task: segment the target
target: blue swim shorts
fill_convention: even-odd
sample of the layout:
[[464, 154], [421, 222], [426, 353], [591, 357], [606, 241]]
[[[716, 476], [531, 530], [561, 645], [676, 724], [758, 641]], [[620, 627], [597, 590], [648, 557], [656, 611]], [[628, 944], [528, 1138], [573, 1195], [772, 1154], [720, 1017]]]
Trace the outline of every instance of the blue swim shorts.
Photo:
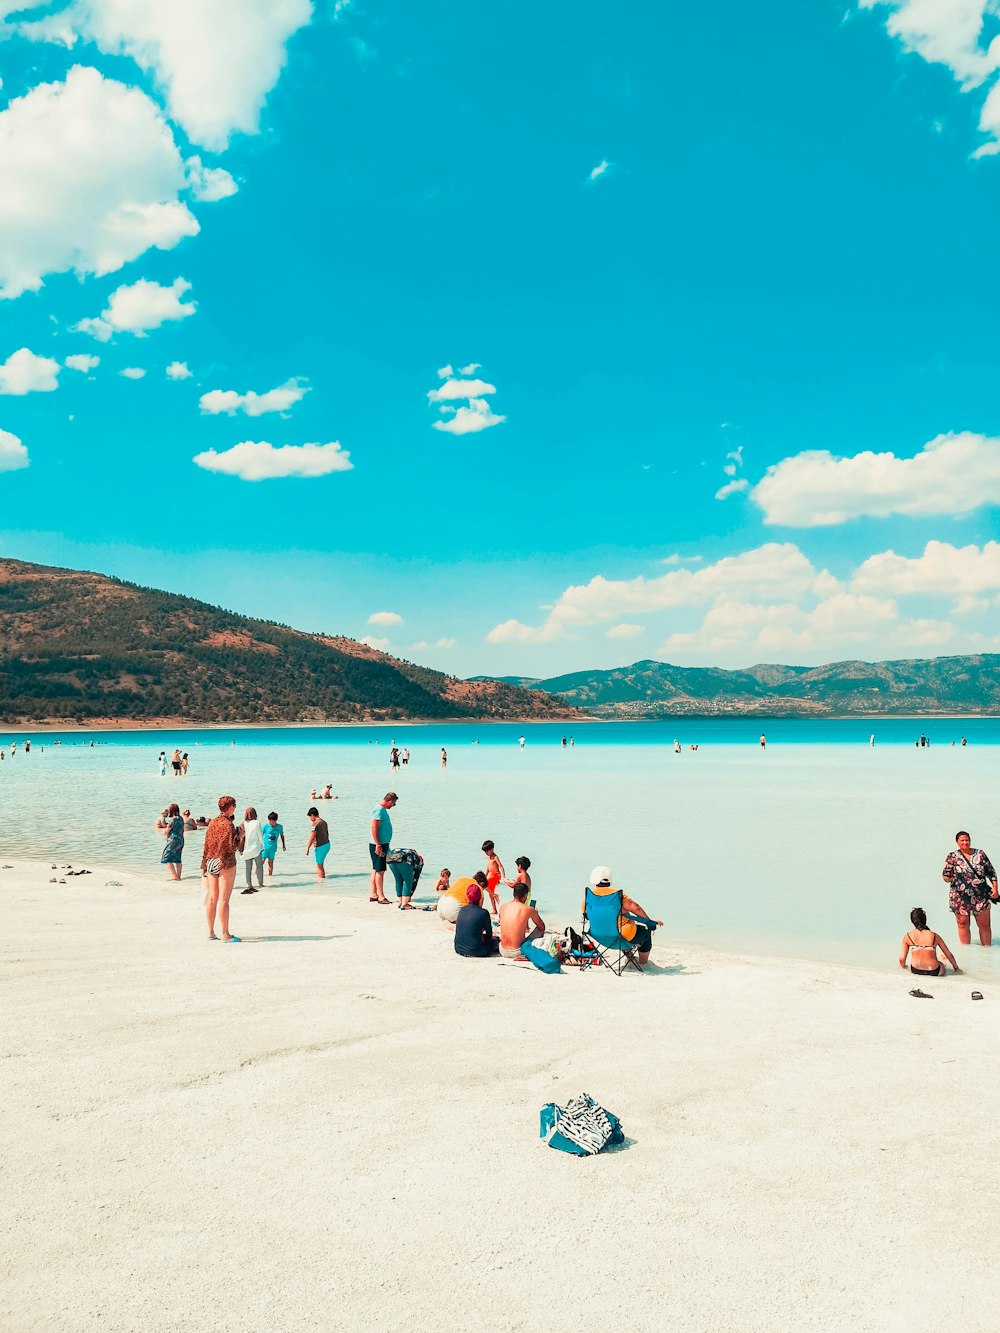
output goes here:
[[327, 843], [320, 845], [314, 847], [314, 855], [316, 864], [322, 867], [330, 851], [331, 845], [328, 841]]

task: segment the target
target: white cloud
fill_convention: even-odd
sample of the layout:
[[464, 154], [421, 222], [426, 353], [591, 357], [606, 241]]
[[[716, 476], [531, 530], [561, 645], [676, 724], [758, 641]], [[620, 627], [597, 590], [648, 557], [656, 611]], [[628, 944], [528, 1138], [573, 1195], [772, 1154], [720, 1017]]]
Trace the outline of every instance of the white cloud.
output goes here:
[[403, 617], [397, 613], [386, 611], [382, 611], [371, 614], [368, 618], [368, 623], [373, 625], [388, 626], [397, 626], [404, 623]]
[[191, 288], [191, 284], [179, 277], [168, 287], [143, 279], [116, 289], [112, 294], [108, 306], [99, 317], [84, 319], [72, 327], [72, 331], [86, 333], [101, 341], [109, 341], [115, 333], [126, 332], [140, 337], [168, 322], [180, 320], [195, 314], [196, 302], [183, 303], [181, 298]]
[[195, 456], [193, 462], [203, 469], [239, 477], [248, 481], [290, 477], [314, 478], [352, 469], [349, 452], [343, 450], [339, 442], [276, 446], [264, 441], [244, 441], [221, 453], [212, 448]]
[[10, 471], [19, 470], [29, 466], [29, 460], [28, 451], [19, 438], [10, 432], [0, 429], [0, 471]]
[[606, 632], [606, 637], [610, 639], [619, 640], [628, 640], [639, 636], [645, 632], [645, 627], [639, 624], [625, 623], [621, 623], [611, 627]]
[[166, 376], [170, 379], [176, 381], [185, 380], [193, 376], [186, 362], [174, 361], [166, 367]]
[[614, 169], [614, 164], [606, 160], [602, 160], [588, 173], [587, 180], [587, 184], [592, 184], [610, 172], [613, 173]]
[[58, 389], [58, 376], [61, 369], [59, 362], [51, 358], [37, 355], [27, 348], [22, 348], [9, 355], [6, 361], [0, 365], [0, 394], [21, 396], [33, 392], [50, 392]]
[[496, 393], [496, 387], [479, 379], [469, 379], [463, 380], [451, 378], [440, 387], [429, 391], [427, 395], [429, 401], [435, 403], [452, 400], [468, 400]]
[[238, 185], [230, 173], [221, 167], [206, 167], [199, 156], [195, 155], [185, 161], [186, 180], [193, 197], [200, 202], [216, 202], [236, 194], [238, 190]]
[[472, 376], [476, 372], [482, 368], [480, 363], [470, 363], [460, 369], [458, 373], [462, 376]]
[[370, 636], [364, 636], [358, 642], [373, 649], [380, 651], [386, 651], [390, 645], [390, 638], [378, 638]]
[[919, 557], [907, 558], [888, 551], [870, 556], [855, 570], [850, 586], [854, 592], [899, 596], [940, 596], [960, 598], [966, 596], [1000, 592], [1000, 542], [987, 541], [981, 549], [973, 545], [959, 548], [941, 541], [929, 541]]
[[547, 643], [566, 637], [566, 631], [562, 625], [550, 622], [538, 627], [531, 627], [515, 619], [511, 619], [496, 626], [487, 633], [486, 641], [490, 643], [540, 644]]
[[68, 368], [81, 373], [87, 374], [98, 366], [101, 360], [99, 356], [87, 354], [73, 354], [65, 358], [64, 365]]
[[597, 575], [587, 584], [568, 587], [558, 598], [549, 616], [551, 622], [574, 626], [591, 625], [619, 619], [625, 610], [640, 614], [686, 607], [703, 605], [719, 597], [738, 594], [744, 597], [799, 598], [816, 591], [832, 591], [837, 582], [826, 571], [817, 571], [801, 550], [792, 543], [769, 543], [750, 551], [724, 558], [699, 570], [677, 569], [651, 578], [639, 577], [629, 580], [609, 580]]
[[154, 103], [141, 91], [104, 77], [93, 68], [73, 67], [63, 83], [39, 84], [0, 113], [0, 299], [39, 289], [46, 275], [72, 270], [82, 276], [112, 273], [153, 247], [166, 250], [199, 231], [198, 222], [178, 196], [185, 184], [183, 164], [170, 130]]
[[477, 432], [500, 424], [506, 420], [505, 416], [493, 413], [486, 399], [472, 399], [468, 405], [460, 408], [448, 419], [435, 421], [433, 425], [435, 429], [458, 435]]
[[967, 88], [979, 84], [1000, 66], [1000, 46], [995, 41], [984, 47], [981, 42], [986, 15], [996, 16], [1000, 11], [994, 0], [858, 0], [862, 9], [889, 8], [891, 12], [886, 20], [886, 30], [899, 40], [907, 51], [918, 54], [927, 62], [944, 64]]
[[443, 637], [435, 642], [435, 648], [440, 649], [449, 649], [456, 646], [457, 640], [453, 638]]
[[[997, 0], [859, 0], [860, 8], [890, 10], [886, 23], [887, 31], [899, 40], [906, 51], [917, 54], [927, 62], [945, 65], [966, 92], [995, 78], [1000, 65], [1000, 37], [992, 36], [1000, 10]], [[1000, 152], [1000, 83], [994, 82], [985, 99], [980, 116], [980, 130], [992, 138], [974, 153], [975, 158]]]
[[131, 380], [140, 380], [146, 376], [146, 369], [138, 367], [127, 367], [120, 371], [121, 376]]
[[336, 21], [342, 21], [344, 16], [347, 12], [352, 4], [352, 0], [333, 0], [332, 13], [332, 18]]
[[28, 37], [73, 45], [78, 41], [93, 41], [104, 54], [128, 56], [153, 76], [165, 97], [171, 118], [183, 127], [191, 142], [222, 150], [234, 132], [256, 134], [265, 97], [277, 82], [286, 60], [286, 41], [312, 18], [312, 0], [230, 0], [226, 4], [192, 0], [73, 0], [68, 7], [40, 20], [19, 23], [18, 30]]
[[721, 501], [732, 495], [747, 491], [750, 487], [750, 483], [745, 479], [736, 479], [725, 484], [715, 492], [714, 498]]
[[851, 457], [837, 457], [826, 451], [806, 451], [773, 465], [749, 494], [764, 512], [765, 523], [799, 527], [833, 525], [858, 516], [965, 514], [983, 505], [1000, 504], [1000, 440], [968, 432], [937, 436], [913, 459], [898, 458], [894, 454], [865, 451]]
[[233, 390], [211, 390], [201, 396], [199, 403], [202, 412], [209, 414], [225, 413], [231, 415], [241, 410], [246, 415], [254, 417], [273, 412], [285, 412], [301, 400], [309, 390], [303, 382], [293, 377], [278, 387], [260, 394], [253, 391], [241, 394]]
[[437, 370], [437, 374], [440, 379], [450, 379], [455, 373], [451, 365], [447, 364]]

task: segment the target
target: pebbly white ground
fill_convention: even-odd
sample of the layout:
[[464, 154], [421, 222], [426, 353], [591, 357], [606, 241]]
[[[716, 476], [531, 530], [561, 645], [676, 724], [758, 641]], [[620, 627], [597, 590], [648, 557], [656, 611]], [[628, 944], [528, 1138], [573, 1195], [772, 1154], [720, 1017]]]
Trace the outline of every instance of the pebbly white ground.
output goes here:
[[[967, 1330], [995, 1329], [1000, 1287], [992, 1244], [999, 1220], [995, 1130], [1000, 1120], [1000, 990], [974, 1004], [965, 977], [925, 983], [934, 1000], [911, 999], [909, 974], [675, 951], [664, 939], [646, 976], [542, 975], [526, 968], [457, 957], [434, 916], [306, 895], [233, 897], [238, 946], [205, 941], [196, 879], [176, 885], [110, 868], [52, 885], [50, 865], [22, 862], [0, 872], [0, 1119], [4, 1178], [0, 1211], [0, 1327], [10, 1331], [257, 1330], [906, 1329], [941, 1319]], [[621, 1116], [629, 1140], [623, 1150], [580, 1161], [547, 1149], [538, 1138], [538, 1108], [586, 1089]]]

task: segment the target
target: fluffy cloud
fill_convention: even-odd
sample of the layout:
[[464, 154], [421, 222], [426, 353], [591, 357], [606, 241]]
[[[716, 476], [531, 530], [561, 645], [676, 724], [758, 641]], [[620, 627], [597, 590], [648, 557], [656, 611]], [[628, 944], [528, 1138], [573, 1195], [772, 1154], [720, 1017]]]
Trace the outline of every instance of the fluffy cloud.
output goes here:
[[225, 4], [191, 0], [75, 0], [52, 15], [16, 25], [23, 36], [73, 45], [79, 41], [92, 41], [104, 54], [127, 56], [152, 75], [165, 97], [171, 118], [183, 128], [191, 141], [216, 150], [224, 148], [234, 132], [256, 134], [264, 100], [285, 67], [287, 39], [312, 18], [312, 0], [231, 0]]
[[142, 279], [130, 285], [123, 285], [113, 292], [108, 305], [99, 317], [83, 319], [72, 330], [88, 334], [102, 341], [109, 341], [116, 332], [127, 332], [140, 337], [167, 322], [177, 321], [195, 314], [196, 302], [183, 303], [182, 298], [192, 285], [180, 277], [168, 287]]
[[981, 41], [987, 14], [996, 17], [998, 10], [995, 0], [859, 0], [860, 9], [890, 9], [886, 22], [887, 31], [901, 41], [906, 50], [918, 54], [926, 61], [945, 65], [966, 87], [978, 85], [1000, 67], [1000, 45], [994, 40], [985, 48]]
[[308, 391], [308, 387], [298, 379], [292, 378], [283, 385], [260, 394], [253, 391], [241, 394], [233, 390], [211, 390], [200, 397], [199, 404], [202, 412], [208, 414], [234, 414], [238, 411], [253, 417], [273, 412], [285, 412], [302, 399]]
[[972, 155], [983, 156], [1000, 152], [1000, 85], [994, 79], [1000, 66], [1000, 38], [986, 39], [1000, 13], [997, 0], [859, 0], [859, 8], [889, 10], [886, 25], [888, 32], [899, 40], [906, 51], [917, 54], [926, 61], [946, 66], [966, 91], [980, 87], [989, 80], [994, 80], [984, 102], [980, 117], [980, 130], [992, 138]]
[[[920, 556], [911, 559], [888, 551], [870, 556], [843, 580], [815, 567], [796, 546], [772, 544], [720, 560], [695, 571], [679, 569], [655, 578], [617, 581], [597, 577], [584, 585], [568, 588], [554, 603], [545, 622], [534, 627], [512, 619], [493, 628], [486, 638], [496, 644], [533, 645], [580, 637], [585, 628], [613, 620], [604, 637], [623, 641], [642, 633], [645, 627], [618, 619], [623, 610], [634, 609], [661, 616], [672, 630], [657, 651], [668, 659], [739, 666], [761, 661], [820, 662], [855, 657], [867, 659], [955, 652], [998, 651], [1000, 637], [982, 616], [1000, 603], [1000, 542], [990, 541], [980, 548], [929, 542]], [[955, 629], [956, 616], [969, 618], [965, 630]]]
[[66, 357], [64, 363], [66, 367], [75, 371], [86, 374], [97, 367], [100, 363], [101, 358], [95, 355], [85, 354], [74, 354]]
[[22, 469], [29, 465], [28, 451], [19, 438], [10, 432], [0, 429], [0, 471], [10, 471]]
[[386, 611], [382, 611], [371, 614], [368, 618], [368, 623], [373, 625], [388, 626], [397, 626], [404, 623], [403, 617], [397, 613]]
[[37, 355], [26, 348], [21, 348], [10, 355], [4, 363], [0, 364], [0, 394], [21, 396], [33, 392], [50, 392], [58, 389], [58, 377], [61, 367], [57, 360]]
[[238, 190], [237, 183], [229, 172], [222, 168], [206, 167], [199, 156], [193, 156], [185, 162], [186, 177], [189, 188], [194, 198], [201, 202], [216, 202], [236, 194]]
[[121, 376], [131, 380], [140, 380], [146, 376], [146, 369], [138, 367], [129, 367], [121, 370], [120, 373]]
[[102, 77], [96, 70], [76, 66], [62, 83], [39, 84], [0, 113], [0, 297], [8, 299], [41, 287], [45, 275], [73, 270], [80, 276], [113, 272], [151, 248], [168, 249], [199, 231], [199, 224], [178, 196], [184, 185], [183, 165], [171, 132], [153, 102], [139, 90]]
[[619, 619], [627, 611], [639, 614], [703, 605], [715, 599], [736, 594], [743, 598], [797, 599], [812, 593], [831, 591], [838, 583], [826, 571], [818, 571], [795, 544], [768, 543], [754, 550], [725, 558], [697, 570], [678, 569], [650, 578], [642, 576], [629, 580], [609, 580], [597, 575], [587, 584], [568, 587], [558, 598], [549, 615], [549, 623], [567, 626], [586, 626]]
[[960, 548], [940, 541], [929, 541], [920, 557], [908, 558], [889, 551], [873, 555], [864, 561], [853, 574], [850, 586], [854, 592], [898, 596], [941, 596], [962, 599], [971, 595], [1000, 593], [1000, 544], [991, 540], [981, 548], [971, 545]]
[[833, 525], [858, 516], [965, 514], [985, 504], [1000, 504], [1000, 440], [968, 432], [937, 436], [914, 459], [899, 458], [890, 452], [877, 454], [867, 450], [851, 457], [837, 457], [826, 451], [805, 451], [769, 468], [764, 478], [751, 490], [751, 498], [762, 508], [765, 523], [799, 527]]
[[449, 378], [443, 385], [428, 392], [427, 397], [429, 401], [433, 403], [451, 400], [469, 400], [496, 393], [496, 387], [479, 379], [461, 379]]
[[211, 449], [194, 456], [194, 464], [206, 470], [236, 476], [247, 481], [258, 481], [275, 478], [296, 477], [314, 478], [352, 469], [349, 452], [343, 450], [339, 442], [276, 446], [264, 441], [244, 441], [221, 453]]
[[370, 636], [364, 636], [358, 641], [362, 644], [378, 651], [384, 651], [388, 649], [391, 641], [387, 638], [378, 638]]
[[193, 376], [186, 362], [174, 361], [166, 367], [166, 376], [170, 379], [176, 381], [185, 380]]
[[486, 636], [487, 642], [495, 644], [542, 644], [552, 642], [566, 637], [566, 631], [562, 625], [550, 622], [538, 627], [532, 627], [512, 619], [493, 627]]
[[505, 416], [494, 413], [485, 399], [472, 399], [467, 405], [460, 408], [451, 416], [433, 423], [435, 429], [458, 435], [477, 432], [500, 424], [506, 420]]
[[[495, 386], [477, 378], [459, 378], [450, 364], [439, 369], [437, 375], [446, 382], [426, 393], [429, 403], [437, 406], [439, 418], [432, 423], [435, 429], [454, 435], [462, 435], [482, 431], [503, 423], [507, 417], [494, 412], [485, 396], [497, 393]], [[478, 363], [470, 363], [459, 372], [459, 376], [467, 376], [482, 368]]]

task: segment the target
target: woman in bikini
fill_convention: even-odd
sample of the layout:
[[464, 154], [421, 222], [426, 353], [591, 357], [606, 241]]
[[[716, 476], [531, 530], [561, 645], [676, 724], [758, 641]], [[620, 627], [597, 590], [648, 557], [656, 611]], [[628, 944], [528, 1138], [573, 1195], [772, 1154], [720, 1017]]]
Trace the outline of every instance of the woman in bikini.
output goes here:
[[913, 928], [902, 937], [899, 966], [905, 969], [909, 955], [909, 970], [916, 976], [944, 976], [946, 972], [945, 963], [938, 958], [937, 949], [941, 951], [956, 974], [960, 972], [955, 959], [944, 940], [935, 932], [928, 928], [924, 908], [913, 908], [910, 917]]

